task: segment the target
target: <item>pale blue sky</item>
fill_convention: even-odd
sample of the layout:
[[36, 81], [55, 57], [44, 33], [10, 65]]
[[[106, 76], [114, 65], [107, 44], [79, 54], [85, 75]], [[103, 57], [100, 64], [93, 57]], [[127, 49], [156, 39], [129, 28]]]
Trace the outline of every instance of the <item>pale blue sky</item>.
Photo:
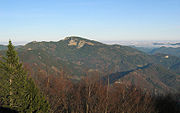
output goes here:
[[0, 42], [5, 42], [10, 39], [14, 41], [31, 41], [35, 40], [40, 41], [45, 40], [47, 41], [52, 40], [56, 41], [62, 39], [67, 36], [79, 36], [91, 39], [98, 40], [180, 40], [180, 0], [0, 0]]

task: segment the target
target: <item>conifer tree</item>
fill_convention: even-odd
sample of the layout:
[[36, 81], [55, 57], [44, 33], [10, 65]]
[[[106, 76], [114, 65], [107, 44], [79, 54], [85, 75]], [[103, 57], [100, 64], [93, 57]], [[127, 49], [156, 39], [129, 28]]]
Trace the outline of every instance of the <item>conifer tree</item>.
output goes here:
[[1, 95], [0, 93], [0, 100], [3, 106], [8, 107], [12, 109], [16, 110], [23, 113], [48, 113], [49, 109], [49, 105], [45, 98], [40, 92], [31, 78], [26, 75], [28, 75], [24, 68], [23, 67], [22, 63], [20, 63], [19, 58], [15, 49], [10, 40], [9, 42], [8, 49], [6, 53], [6, 57], [3, 57], [3, 61], [0, 61], [0, 72], [1, 70], [0, 79], [0, 91], [3, 91]]

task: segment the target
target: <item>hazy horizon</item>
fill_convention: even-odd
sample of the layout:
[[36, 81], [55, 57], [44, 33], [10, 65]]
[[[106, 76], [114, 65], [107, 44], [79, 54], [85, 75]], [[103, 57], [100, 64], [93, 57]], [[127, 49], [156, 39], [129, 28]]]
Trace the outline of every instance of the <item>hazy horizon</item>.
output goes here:
[[[144, 46], [148, 47], [152, 47], [153, 45], [153, 43], [163, 43], [167, 44], [170, 43], [168, 44], [180, 43], [180, 40], [96, 40], [88, 38], [85, 38], [85, 39], [97, 41], [103, 43], [112, 45], [113, 44], [125, 45], [130, 46], [134, 45], [135, 46], [146, 47]], [[36, 41], [38, 40], [26, 41], [19, 41], [11, 40], [14, 45], [16, 46], [20, 45], [24, 45], [33, 41], [41, 42], [45, 41], [46, 42], [52, 42], [50, 41], [56, 42], [64, 39], [65, 37], [63, 38], [58, 39], [60, 40], [42, 40]], [[4, 42], [0, 41], [0, 45], [7, 45], [8, 43], [8, 41]], [[83, 36], [82, 38], [84, 38]]]

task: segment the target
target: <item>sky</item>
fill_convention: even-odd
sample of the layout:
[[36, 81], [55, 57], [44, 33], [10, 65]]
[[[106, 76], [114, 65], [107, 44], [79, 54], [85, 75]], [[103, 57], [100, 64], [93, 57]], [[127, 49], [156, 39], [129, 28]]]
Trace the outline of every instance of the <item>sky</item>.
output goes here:
[[115, 40], [180, 40], [180, 0], [0, 0], [0, 42], [6, 42], [10, 39], [17, 42], [42, 41], [57, 41], [62, 39], [68, 36], [78, 36], [99, 41], [102, 40], [110, 41]]

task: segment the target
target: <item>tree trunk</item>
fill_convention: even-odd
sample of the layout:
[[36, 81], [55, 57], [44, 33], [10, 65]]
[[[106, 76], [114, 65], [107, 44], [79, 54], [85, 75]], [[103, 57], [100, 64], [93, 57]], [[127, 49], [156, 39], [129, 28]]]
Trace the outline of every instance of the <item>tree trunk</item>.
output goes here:
[[107, 113], [108, 109], [108, 103], [109, 91], [109, 74], [108, 76], [108, 80], [107, 83], [108, 81], [107, 88], [106, 100], [106, 104], [105, 113]]
[[[10, 74], [9, 82], [10, 86], [10, 93], [9, 91], [10, 95], [10, 107], [14, 106], [13, 105], [12, 94], [13, 94], [12, 91], [12, 85], [11, 87], [12, 83], [12, 74]], [[12, 67], [11, 63], [10, 65], [9, 63], [10, 67], [11, 69]]]
[[10, 85], [10, 93], [9, 91], [10, 95], [10, 107], [14, 106], [13, 105], [12, 96], [11, 98], [12, 94], [12, 90], [11, 86], [12, 82], [11, 75], [10, 77], [10, 81], [9, 79]]

